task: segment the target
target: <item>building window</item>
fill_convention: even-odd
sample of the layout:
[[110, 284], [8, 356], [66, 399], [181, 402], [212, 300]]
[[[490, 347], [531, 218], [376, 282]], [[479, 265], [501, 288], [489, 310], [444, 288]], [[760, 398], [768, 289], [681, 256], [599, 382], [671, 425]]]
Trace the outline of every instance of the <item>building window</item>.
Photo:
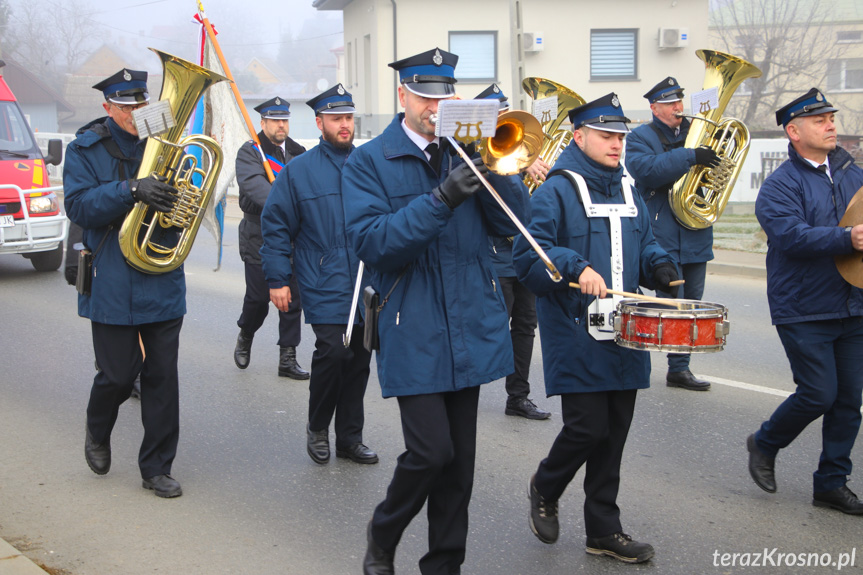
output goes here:
[[828, 90], [863, 90], [863, 58], [853, 58], [849, 59], [828, 60], [827, 82]]
[[455, 74], [458, 81], [480, 83], [497, 81], [497, 31], [476, 31], [474, 32], [449, 32], [449, 51], [459, 56]]
[[863, 31], [857, 30], [852, 31], [837, 31], [837, 43], [856, 43], [863, 42]]
[[638, 29], [593, 29], [591, 33], [590, 80], [597, 81], [635, 80], [638, 78], [637, 51]]

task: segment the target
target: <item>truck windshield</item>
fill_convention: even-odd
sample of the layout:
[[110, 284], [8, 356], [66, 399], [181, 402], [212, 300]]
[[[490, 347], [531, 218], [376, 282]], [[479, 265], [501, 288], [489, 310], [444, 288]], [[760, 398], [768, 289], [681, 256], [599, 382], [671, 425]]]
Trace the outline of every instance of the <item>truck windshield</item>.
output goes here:
[[38, 150], [31, 134], [29, 127], [15, 102], [0, 101], [0, 156], [4, 153], [16, 153], [15, 155], [36, 153]]

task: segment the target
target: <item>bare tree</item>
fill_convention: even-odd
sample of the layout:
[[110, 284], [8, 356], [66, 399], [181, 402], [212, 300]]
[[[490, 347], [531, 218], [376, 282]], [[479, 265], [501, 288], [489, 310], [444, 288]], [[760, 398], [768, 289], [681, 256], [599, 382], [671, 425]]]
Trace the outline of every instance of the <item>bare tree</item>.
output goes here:
[[739, 117], [751, 129], [775, 129], [774, 111], [786, 102], [792, 94], [799, 94], [813, 86], [823, 86], [826, 79], [828, 60], [841, 58], [848, 46], [835, 42], [837, 19], [834, 13], [835, 3], [806, 0], [712, 0], [710, 16], [711, 37], [717, 42], [719, 49], [741, 57], [759, 67], [763, 76], [746, 80], [744, 87], [729, 104], [729, 114]]
[[88, 16], [93, 11], [84, 0], [30, 0], [16, 4], [6, 29], [12, 44], [7, 48], [9, 54], [30, 71], [58, 89], [62, 84], [62, 75], [78, 66], [101, 42], [100, 26]]

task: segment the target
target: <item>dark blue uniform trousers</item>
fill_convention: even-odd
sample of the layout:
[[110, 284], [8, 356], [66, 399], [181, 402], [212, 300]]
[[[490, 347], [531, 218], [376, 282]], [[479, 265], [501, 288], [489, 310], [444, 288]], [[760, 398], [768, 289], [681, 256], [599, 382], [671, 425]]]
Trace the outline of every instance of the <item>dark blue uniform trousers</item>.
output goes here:
[[838, 320], [816, 321], [777, 325], [776, 329], [785, 349], [797, 388], [762, 425], [755, 437], [756, 445], [768, 456], [775, 457], [779, 450], [786, 447], [813, 421], [823, 415], [822, 430], [822, 451], [818, 468], [814, 475], [814, 493], [828, 491], [844, 486], [852, 469], [850, 455], [861, 424], [861, 397], [863, 393], [863, 316]]
[[536, 473], [534, 485], [541, 496], [550, 501], [557, 501], [582, 465], [586, 465], [584, 484], [585, 497], [584, 510], [586, 536], [591, 537], [602, 537], [622, 531], [619, 508], [616, 502], [619, 489], [622, 454], [634, 412], [637, 390], [561, 394], [563, 428], [553, 443], [548, 455], [540, 464]]
[[468, 507], [472, 492], [476, 446], [476, 429], [479, 386], [452, 392], [398, 397], [406, 451], [400, 455], [385, 500], [376, 507], [372, 520], [372, 538], [383, 550], [394, 551], [405, 529], [427, 501], [429, 551], [420, 559], [419, 565], [422, 575], [450, 575], [459, 572], [465, 557], [468, 526]]
[[364, 397], [370, 372], [371, 354], [363, 346], [363, 324], [354, 324], [350, 347], [346, 348], [343, 343], [346, 325], [312, 324], [316, 339], [311, 368], [309, 406], [309, 428], [315, 432], [327, 429], [335, 414], [336, 448], [347, 448], [356, 443], [361, 443], [364, 420]]
[[[254, 334], [263, 324], [268, 314], [270, 306], [270, 297], [269, 288], [261, 264], [245, 263], [245, 278], [246, 288], [241, 315], [237, 323], [238, 327], [249, 333]], [[282, 347], [297, 347], [301, 340], [301, 297], [296, 278], [292, 275], [289, 284], [292, 298], [288, 312], [276, 311], [279, 315], [279, 334], [278, 345]]]
[[[118, 415], [119, 406], [130, 397], [135, 379], [139, 372], [141, 376], [141, 415], [144, 428], [144, 436], [139, 453], [139, 466], [143, 479], [170, 473], [177, 447], [179, 432], [178, 358], [179, 336], [183, 321], [182, 317], [173, 320], [137, 325], [113, 325], [91, 322], [95, 358], [100, 370], [95, 376], [87, 409], [87, 423], [94, 442], [103, 443], [109, 440]], [[143, 360], [139, 340], [139, 334], [146, 353], [146, 361]]]
[[506, 377], [505, 387], [510, 401], [529, 397], [530, 391], [529, 376], [537, 322], [535, 295], [530, 291], [514, 277], [499, 277], [510, 322], [510, 332], [514, 358], [514, 372]]
[[[657, 290], [656, 293], [657, 297], [670, 298], [676, 298], [680, 297], [692, 300], [700, 300], [703, 295], [705, 283], [707, 263], [702, 262], [682, 265], [678, 264], [678, 272], [680, 279], [686, 280], [684, 284], [676, 287], [671, 294]], [[688, 370], [690, 362], [690, 353], [668, 353], [668, 372], [679, 372]]]

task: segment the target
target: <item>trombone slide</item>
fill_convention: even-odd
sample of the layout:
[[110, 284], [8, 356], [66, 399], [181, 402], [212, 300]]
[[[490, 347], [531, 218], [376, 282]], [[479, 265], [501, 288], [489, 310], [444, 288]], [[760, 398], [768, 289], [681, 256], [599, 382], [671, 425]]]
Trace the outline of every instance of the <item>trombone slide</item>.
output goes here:
[[362, 284], [362, 280], [364, 271], [364, 262], [361, 261], [359, 265], [349, 315], [345, 333], [343, 336], [343, 341], [345, 348], [350, 347], [352, 332], [357, 309], [359, 296]]

